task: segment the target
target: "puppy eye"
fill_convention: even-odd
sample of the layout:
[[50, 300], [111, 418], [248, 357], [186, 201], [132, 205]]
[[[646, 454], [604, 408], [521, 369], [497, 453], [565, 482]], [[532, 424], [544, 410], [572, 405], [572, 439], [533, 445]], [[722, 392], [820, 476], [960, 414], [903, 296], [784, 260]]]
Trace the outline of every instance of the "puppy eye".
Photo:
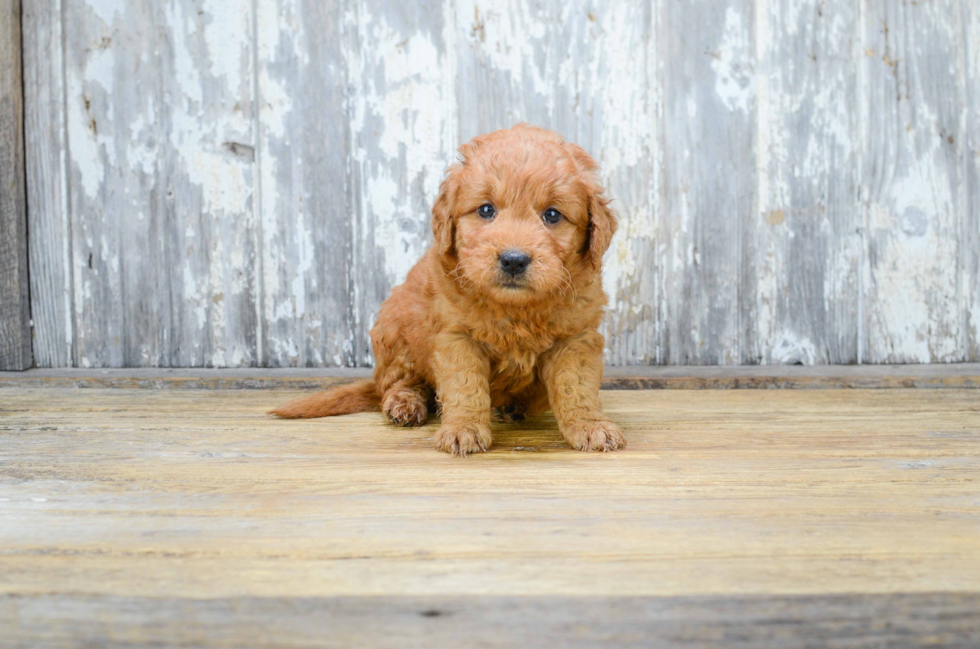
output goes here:
[[489, 204], [484, 204], [477, 209], [478, 213], [480, 217], [486, 219], [490, 219], [494, 217], [495, 213], [495, 209], [493, 205]]
[[554, 208], [550, 208], [543, 213], [542, 217], [545, 222], [549, 224], [555, 224], [559, 222], [563, 215]]

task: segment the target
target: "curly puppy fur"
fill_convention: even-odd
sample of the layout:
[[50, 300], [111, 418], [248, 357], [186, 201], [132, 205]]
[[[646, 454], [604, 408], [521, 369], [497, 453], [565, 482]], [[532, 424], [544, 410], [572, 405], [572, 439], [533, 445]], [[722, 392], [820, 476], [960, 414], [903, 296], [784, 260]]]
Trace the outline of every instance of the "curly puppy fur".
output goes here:
[[[286, 418], [318, 417], [381, 409], [392, 424], [422, 426], [438, 403], [442, 422], [435, 439], [437, 449], [460, 456], [491, 448], [491, 418], [514, 422], [552, 407], [562, 434], [572, 448], [587, 451], [611, 451], [627, 444], [620, 429], [603, 415], [599, 399], [604, 340], [597, 330], [607, 301], [601, 285], [601, 262], [617, 225], [597, 176], [597, 164], [583, 149], [544, 129], [522, 125], [478, 137], [460, 148], [462, 162], [450, 166], [432, 210], [434, 244], [382, 306], [371, 334], [376, 365], [373, 381], [340, 387], [282, 405], [271, 413]], [[506, 263], [505, 251], [518, 255], [516, 265]]]

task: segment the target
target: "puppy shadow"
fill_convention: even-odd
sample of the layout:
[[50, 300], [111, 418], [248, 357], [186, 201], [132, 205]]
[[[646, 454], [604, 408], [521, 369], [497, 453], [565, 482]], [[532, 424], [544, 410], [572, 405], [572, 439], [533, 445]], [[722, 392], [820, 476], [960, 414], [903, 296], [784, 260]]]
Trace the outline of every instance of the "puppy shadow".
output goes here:
[[575, 452], [567, 443], [561, 435], [558, 428], [556, 418], [549, 412], [528, 418], [521, 422], [507, 423], [495, 423], [492, 428], [494, 441], [491, 451], [512, 452], [547, 452], [564, 451]]
[[[560, 433], [554, 415], [550, 412], [531, 417], [519, 422], [507, 423], [493, 422], [492, 426], [493, 444], [487, 453], [518, 453], [577, 452], [569, 446]], [[430, 417], [425, 426], [418, 428], [408, 441], [413, 448], [423, 444], [430, 447], [434, 446], [434, 436], [441, 422], [438, 417]], [[394, 432], [406, 430], [389, 424]]]

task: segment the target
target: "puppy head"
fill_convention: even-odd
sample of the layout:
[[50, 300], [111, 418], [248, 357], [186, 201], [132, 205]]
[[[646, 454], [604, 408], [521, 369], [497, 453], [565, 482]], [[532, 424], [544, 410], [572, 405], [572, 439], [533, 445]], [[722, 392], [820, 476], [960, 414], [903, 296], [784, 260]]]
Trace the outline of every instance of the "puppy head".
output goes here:
[[450, 166], [433, 209], [434, 248], [446, 273], [462, 291], [474, 292], [500, 302], [523, 303], [544, 299], [566, 291], [600, 271], [602, 258], [616, 229], [616, 220], [597, 178], [597, 165], [582, 148], [565, 142], [555, 133], [524, 125], [478, 137], [459, 149], [463, 162]]

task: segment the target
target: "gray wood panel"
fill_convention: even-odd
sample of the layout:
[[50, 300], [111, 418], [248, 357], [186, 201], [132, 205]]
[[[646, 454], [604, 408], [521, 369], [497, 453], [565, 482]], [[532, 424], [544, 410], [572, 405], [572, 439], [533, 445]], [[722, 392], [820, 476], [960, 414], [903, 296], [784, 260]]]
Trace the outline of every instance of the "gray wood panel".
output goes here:
[[235, 366], [255, 364], [255, 267], [253, 206], [254, 122], [251, 0], [204, 4], [189, 0], [171, 3], [135, 2], [118, 5], [95, 1], [66, 0], [65, 21], [73, 27], [66, 31], [67, 132], [70, 166], [75, 335], [75, 363], [80, 366]]
[[353, 325], [350, 311], [352, 235], [352, 207], [348, 173], [351, 150], [348, 124], [343, 6], [338, 3], [326, 3], [315, 0], [279, 0], [257, 3], [258, 90], [260, 133], [257, 164], [260, 168], [261, 209], [257, 221], [260, 243], [260, 345], [257, 356], [263, 366], [342, 366], [354, 364]]
[[757, 97], [756, 172], [759, 204], [756, 211], [740, 218], [745, 230], [740, 301], [744, 339], [742, 363], [806, 364], [855, 363], [858, 359], [859, 275], [862, 249], [857, 170], [860, 137], [855, 107], [858, 90], [854, 71], [860, 59], [859, 6], [851, 0], [810, 0], [803, 2], [781, 0], [763, 3], [756, 17], [756, 93]]
[[36, 0], [25, 4], [23, 11], [23, 31], [31, 37], [24, 40], [24, 82], [25, 104], [31, 108], [25, 115], [26, 158], [30, 167], [27, 174], [28, 206], [30, 217], [29, 245], [31, 309], [34, 323], [34, 356], [37, 367], [64, 367], [73, 365], [72, 271], [70, 247], [71, 235], [66, 167], [69, 156], [66, 145], [64, 101], [65, 97], [61, 0]]
[[664, 361], [673, 364], [738, 364], [743, 360], [740, 315], [740, 290], [744, 274], [752, 271], [742, 267], [747, 235], [744, 220], [757, 214], [756, 179], [755, 3], [744, 0], [698, 0], [682, 3], [664, 0], [660, 49], [664, 70], [664, 212], [661, 226], [664, 239], [663, 282]]
[[693, 364], [942, 362], [980, 359], [980, 108], [980, 20], [976, 3], [956, 0], [929, 3], [760, 0], [557, 2], [451, 0], [386, 3], [379, 0], [258, 0], [107, 3], [103, 0], [37, 0], [25, 12], [28, 183], [35, 355], [42, 366], [363, 366], [372, 363], [368, 333], [378, 306], [430, 244], [429, 209], [460, 141], [524, 120], [558, 130], [594, 154], [622, 223], [605, 261], [607, 361], [611, 364]]
[[964, 59], [961, 16], [953, 1], [925, 3], [867, 2], [864, 8], [864, 55], [858, 74], [861, 97], [859, 106], [864, 138], [861, 175], [866, 241], [863, 329], [865, 362], [953, 362], [967, 360], [962, 311], [967, 304], [961, 283], [964, 261], [962, 242], [964, 210], [962, 152], [965, 99], [960, 69]]
[[32, 366], [27, 245], [27, 224], [23, 127], [24, 108], [22, 86], [21, 23], [21, 0], [0, 0], [0, 370], [23, 370]]
[[965, 193], [962, 247], [965, 251], [963, 278], [965, 285], [967, 300], [963, 315], [967, 354], [971, 360], [980, 358], [980, 4], [973, 2], [963, 2], [961, 16], [963, 30], [965, 54], [965, 94], [966, 128], [965, 139], [960, 142], [965, 162], [965, 181], [962, 189]]
[[[851, 365], [804, 366], [800, 365], [712, 366], [606, 366], [602, 382], [602, 390], [846, 389], [965, 389], [980, 390], [980, 363], [951, 364]], [[371, 368], [115, 368], [111, 369], [39, 368], [14, 372], [0, 372], [0, 389], [79, 388], [209, 390], [256, 390], [263, 389], [320, 390], [372, 376]]]
[[[8, 627], [14, 646], [89, 647], [93, 646], [158, 647], [161, 640], [185, 649], [212, 647], [290, 647], [451, 648], [464, 647], [542, 649], [612, 647], [643, 649], [729, 649], [821, 647], [829, 649], [878, 649], [882, 647], [973, 649], [980, 643], [980, 624], [976, 615], [980, 600], [977, 593], [936, 593], [805, 594], [788, 596], [750, 595], [671, 597], [466, 596], [270, 597], [226, 597], [202, 599], [47, 593], [0, 597], [0, 626]], [[106, 638], [121, 639], [106, 646]]]
[[27, 175], [28, 209], [30, 226], [29, 253], [31, 306], [34, 329], [33, 351], [36, 367], [64, 367], [72, 365], [73, 332], [72, 327], [72, 290], [70, 256], [70, 228], [65, 167], [68, 157], [65, 135], [62, 16], [60, 0], [38, 0], [23, 7], [23, 34], [31, 36], [24, 41], [24, 84], [25, 104], [33, 108], [25, 114], [26, 163], [30, 166]]

